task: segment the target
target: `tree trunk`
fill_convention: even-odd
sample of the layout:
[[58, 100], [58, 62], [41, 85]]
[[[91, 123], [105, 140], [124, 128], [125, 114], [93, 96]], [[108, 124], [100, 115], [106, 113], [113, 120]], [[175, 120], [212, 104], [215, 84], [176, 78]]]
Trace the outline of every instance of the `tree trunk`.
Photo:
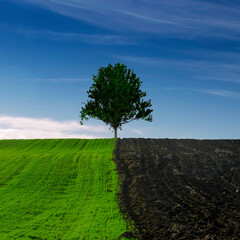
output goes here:
[[117, 138], [117, 127], [114, 128], [115, 134], [115, 138]]

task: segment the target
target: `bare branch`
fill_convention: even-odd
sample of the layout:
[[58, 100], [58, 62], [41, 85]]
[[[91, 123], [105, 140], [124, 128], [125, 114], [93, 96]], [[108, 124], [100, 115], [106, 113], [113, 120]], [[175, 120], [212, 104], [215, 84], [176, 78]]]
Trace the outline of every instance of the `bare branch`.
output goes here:
[[120, 124], [125, 124], [130, 122], [134, 120], [138, 120], [135, 118], [131, 119], [133, 120], [127, 121], [126, 121]]

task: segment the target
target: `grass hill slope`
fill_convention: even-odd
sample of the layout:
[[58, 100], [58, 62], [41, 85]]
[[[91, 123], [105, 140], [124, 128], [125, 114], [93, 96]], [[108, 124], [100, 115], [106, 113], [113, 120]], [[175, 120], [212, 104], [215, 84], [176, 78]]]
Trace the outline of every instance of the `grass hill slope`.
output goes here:
[[116, 139], [60, 139], [42, 140], [0, 140], [0, 235], [2, 240], [7, 239], [105, 239], [117, 239], [117, 237], [127, 230], [126, 224], [121, 214], [117, 203], [118, 181], [118, 177], [115, 171], [115, 163], [111, 161]]

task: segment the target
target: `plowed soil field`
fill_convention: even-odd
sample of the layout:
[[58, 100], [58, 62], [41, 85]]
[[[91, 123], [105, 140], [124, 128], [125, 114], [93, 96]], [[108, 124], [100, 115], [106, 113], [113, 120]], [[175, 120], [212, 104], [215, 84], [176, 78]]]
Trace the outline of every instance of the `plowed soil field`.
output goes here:
[[183, 139], [179, 140], [173, 139], [141, 139], [128, 138], [124, 139], [118, 139], [114, 153], [114, 158], [121, 183], [119, 195], [121, 212], [125, 215], [128, 222], [134, 222], [135, 230], [131, 232], [126, 232], [123, 236], [147, 240], [152, 239], [158, 240], [163, 239], [236, 239], [240, 239], [240, 140], [201, 140]]

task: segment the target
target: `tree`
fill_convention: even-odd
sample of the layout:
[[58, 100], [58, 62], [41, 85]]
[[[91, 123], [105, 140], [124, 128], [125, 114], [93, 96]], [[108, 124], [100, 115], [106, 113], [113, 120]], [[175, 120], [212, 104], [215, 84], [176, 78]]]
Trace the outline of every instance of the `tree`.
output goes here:
[[149, 114], [154, 110], [146, 108], [153, 106], [151, 104], [151, 100], [147, 101], [140, 99], [146, 96], [146, 92], [142, 92], [140, 89], [141, 83], [134, 73], [123, 64], [118, 63], [113, 67], [110, 63], [106, 68], [102, 67], [98, 70], [98, 74], [95, 76], [93, 75], [93, 83], [89, 91], [87, 91], [89, 98], [94, 99], [87, 102], [85, 105], [80, 112], [81, 119], [80, 124], [83, 125], [82, 119], [88, 120], [87, 115], [92, 118], [101, 120], [114, 129], [115, 133], [115, 138], [117, 138], [117, 127], [122, 130], [121, 126], [134, 120], [143, 119], [152, 123], [152, 115]]

